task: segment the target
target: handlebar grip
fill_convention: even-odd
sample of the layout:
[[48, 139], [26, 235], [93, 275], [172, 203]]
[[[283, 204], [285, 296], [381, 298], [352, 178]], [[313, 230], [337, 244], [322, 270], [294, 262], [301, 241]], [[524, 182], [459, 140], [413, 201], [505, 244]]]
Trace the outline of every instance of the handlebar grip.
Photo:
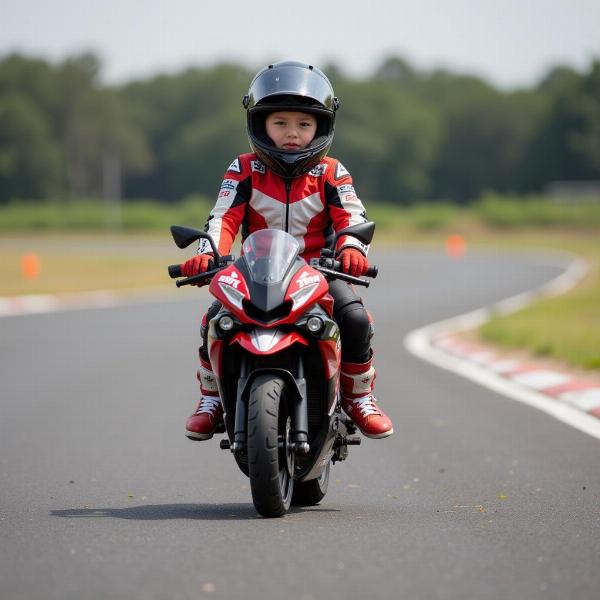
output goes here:
[[[368, 269], [363, 275], [372, 278], [376, 278], [378, 274], [378, 270], [377, 266], [373, 265], [371, 265]], [[333, 269], [339, 272], [342, 272], [341, 265], [340, 261], [334, 261], [333, 264]]]
[[371, 265], [368, 269], [364, 275], [368, 277], [375, 278], [376, 278], [378, 274], [378, 270], [377, 266], [373, 265]]
[[182, 276], [181, 266], [180, 264], [176, 264], [174, 265], [169, 265], [168, 268], [168, 272], [170, 277], [174, 279]]

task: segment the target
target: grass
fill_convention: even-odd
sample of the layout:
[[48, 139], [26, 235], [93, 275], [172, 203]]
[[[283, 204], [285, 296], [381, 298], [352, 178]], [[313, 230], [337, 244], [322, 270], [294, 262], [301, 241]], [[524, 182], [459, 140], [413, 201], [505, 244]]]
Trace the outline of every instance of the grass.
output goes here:
[[509, 348], [526, 348], [535, 356], [557, 360], [586, 369], [600, 370], [600, 240], [573, 235], [571, 239], [560, 242], [556, 246], [576, 253], [587, 260], [590, 270], [585, 280], [574, 290], [569, 293], [553, 298], [544, 299], [514, 314], [506, 316], [495, 316], [478, 331], [483, 340]]
[[100, 201], [63, 202], [57, 201], [38, 203], [16, 201], [0, 208], [0, 231], [6, 232], [23, 231], [60, 231], [64, 232], [99, 231], [133, 231], [166, 230], [170, 224], [185, 224], [201, 226], [205, 223], [210, 207], [208, 200], [200, 196], [191, 196], [180, 202], [171, 204], [160, 203], [152, 200], [131, 200], [123, 203], [119, 210]]
[[561, 229], [567, 227], [574, 227], [585, 230], [600, 230], [600, 199], [588, 198], [573, 200], [550, 199], [538, 196], [502, 196], [492, 193], [486, 193], [474, 207], [475, 214], [480, 218], [482, 222], [494, 228], [507, 229], [534, 227], [542, 227], [550, 229]]
[[[1, 252], [0, 257], [0, 296], [9, 296], [27, 294], [67, 293], [103, 289], [114, 289], [121, 290], [168, 284], [165, 260], [158, 257], [123, 256], [100, 254], [96, 255], [78, 254], [66, 247], [65, 250], [39, 254], [40, 268], [39, 276], [34, 279], [26, 279], [21, 272], [22, 254], [15, 252]], [[35, 240], [31, 240], [31, 246], [35, 246]]]

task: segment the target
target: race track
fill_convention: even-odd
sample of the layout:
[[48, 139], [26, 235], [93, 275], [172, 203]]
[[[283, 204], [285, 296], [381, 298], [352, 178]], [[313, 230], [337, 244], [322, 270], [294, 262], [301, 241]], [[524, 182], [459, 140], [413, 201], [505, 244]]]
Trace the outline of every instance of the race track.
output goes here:
[[540, 284], [558, 275], [564, 267], [541, 255], [474, 254], [454, 263], [436, 252], [416, 251], [375, 255], [381, 275], [363, 296], [376, 321], [377, 395], [395, 423], [395, 436], [351, 448], [349, 460], [333, 467], [328, 495], [319, 507], [292, 510], [284, 519], [260, 519], [253, 509], [248, 482], [217, 442], [192, 443], [183, 437], [183, 424], [194, 404], [197, 333], [201, 312], [209, 300], [205, 290], [182, 289], [175, 300], [116, 307], [0, 319], [0, 596], [1, 600], [174, 599], [220, 598], [318, 600], [377, 598], [438, 599], [597, 599], [600, 588], [600, 442], [541, 413], [416, 359], [403, 349], [403, 336], [417, 327], [494, 302]]

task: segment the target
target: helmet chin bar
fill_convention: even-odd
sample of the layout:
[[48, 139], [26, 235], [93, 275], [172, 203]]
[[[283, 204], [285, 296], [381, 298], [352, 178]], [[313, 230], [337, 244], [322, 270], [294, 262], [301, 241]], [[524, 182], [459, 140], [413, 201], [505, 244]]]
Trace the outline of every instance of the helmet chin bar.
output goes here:
[[250, 145], [260, 160], [264, 163], [266, 167], [285, 179], [289, 179], [297, 177], [307, 173], [317, 165], [327, 154], [331, 145], [332, 137], [328, 138], [319, 138], [320, 141], [315, 145], [310, 145], [306, 148], [298, 151], [277, 149], [274, 145], [265, 143], [257, 140], [249, 136]]
[[316, 135], [308, 146], [300, 150], [278, 149], [266, 133], [264, 122], [267, 115], [281, 107], [264, 105], [250, 110], [248, 116], [248, 135], [251, 148], [268, 168], [280, 176], [287, 179], [297, 177], [309, 172], [327, 155], [333, 140], [333, 119], [327, 111], [304, 108], [306, 112], [315, 114], [318, 123]]

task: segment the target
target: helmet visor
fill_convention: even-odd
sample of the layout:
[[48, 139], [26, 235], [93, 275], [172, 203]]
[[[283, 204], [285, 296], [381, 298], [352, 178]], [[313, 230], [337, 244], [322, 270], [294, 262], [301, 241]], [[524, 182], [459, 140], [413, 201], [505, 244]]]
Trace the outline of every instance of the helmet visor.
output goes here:
[[328, 80], [319, 72], [303, 67], [289, 65], [265, 70], [257, 76], [250, 87], [250, 107], [272, 96], [284, 95], [299, 96], [308, 100], [312, 100], [329, 110], [333, 111], [333, 90]]

